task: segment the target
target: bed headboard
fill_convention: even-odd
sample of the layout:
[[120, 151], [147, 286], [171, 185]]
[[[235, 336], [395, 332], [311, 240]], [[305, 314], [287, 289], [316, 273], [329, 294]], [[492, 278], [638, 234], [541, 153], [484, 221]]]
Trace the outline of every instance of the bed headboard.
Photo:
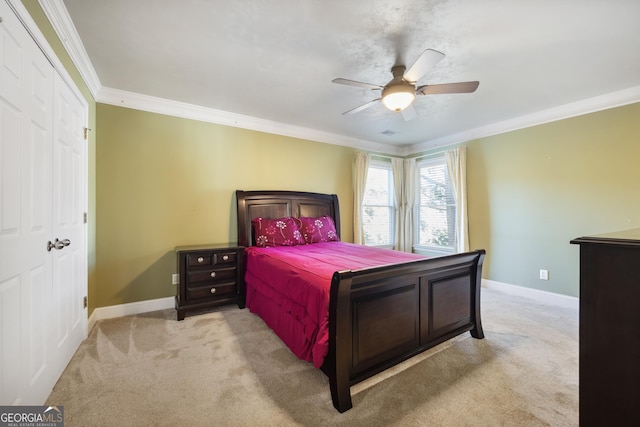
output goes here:
[[333, 218], [338, 236], [340, 236], [340, 220], [339, 207], [337, 195], [305, 192], [285, 191], [248, 191], [236, 190], [237, 208], [238, 244], [246, 247], [254, 245], [252, 233], [252, 219], [259, 217], [270, 219], [292, 216], [293, 217], [316, 217], [327, 215]]

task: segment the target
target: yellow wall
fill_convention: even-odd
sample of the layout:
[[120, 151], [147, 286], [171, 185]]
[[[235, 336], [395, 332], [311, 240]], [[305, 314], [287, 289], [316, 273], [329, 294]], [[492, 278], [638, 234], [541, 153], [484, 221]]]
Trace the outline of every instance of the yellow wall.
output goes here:
[[[344, 240], [352, 239], [352, 173], [353, 149], [161, 115], [106, 105], [97, 104], [97, 252], [95, 285], [90, 295], [96, 307], [100, 307], [174, 295], [169, 276], [176, 270], [173, 249], [177, 245], [226, 242], [235, 239], [236, 225], [233, 191], [237, 189], [285, 189], [334, 193], [339, 195]], [[640, 227], [640, 198], [636, 197], [640, 180], [640, 169], [634, 165], [640, 157], [640, 103], [480, 139], [467, 144], [470, 240], [472, 248], [484, 248], [488, 252], [483, 276], [492, 280], [574, 296], [578, 295], [578, 247], [568, 244], [571, 239], [585, 235]], [[549, 269], [550, 281], [539, 281], [539, 269]]]
[[103, 104], [97, 104], [97, 256], [96, 269], [97, 285], [91, 297], [96, 307], [100, 307], [175, 295], [175, 286], [171, 285], [171, 273], [176, 272], [176, 258], [173, 248], [179, 245], [229, 242], [236, 239], [236, 212], [234, 194], [235, 189], [252, 190], [264, 189], [308, 191], [337, 194], [340, 202], [343, 240], [352, 241], [352, 175], [353, 149], [173, 117]]
[[[579, 293], [579, 247], [568, 244], [571, 239], [582, 236], [640, 227], [640, 119], [640, 103], [629, 105], [481, 139], [468, 144], [467, 155], [469, 221], [471, 246], [485, 248], [488, 254], [484, 266], [484, 276], [492, 280], [575, 296]], [[549, 281], [539, 280], [539, 269], [549, 269]]]

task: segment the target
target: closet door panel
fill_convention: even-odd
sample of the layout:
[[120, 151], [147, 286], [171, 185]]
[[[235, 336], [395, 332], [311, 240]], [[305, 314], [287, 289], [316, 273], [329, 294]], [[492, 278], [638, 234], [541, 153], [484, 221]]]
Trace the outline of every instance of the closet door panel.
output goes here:
[[54, 278], [52, 291], [56, 305], [60, 307], [59, 312], [53, 314], [55, 330], [52, 335], [55, 339], [54, 345], [57, 350], [55, 362], [61, 373], [77, 348], [86, 335], [86, 312], [83, 306], [83, 299], [86, 294], [86, 228], [83, 217], [86, 210], [86, 142], [84, 138], [86, 107], [82, 100], [78, 99], [57, 74], [54, 78], [54, 103], [53, 182], [53, 233], [55, 237], [66, 242], [64, 249], [53, 251], [52, 256]]
[[0, 404], [29, 404], [46, 397], [54, 379], [49, 369], [47, 338], [49, 324], [46, 317], [52, 268], [51, 257], [47, 255], [46, 245], [52, 230], [51, 215], [52, 191], [51, 182], [53, 69], [14, 14], [7, 10], [6, 3], [2, 2], [0, 33], [0, 135], [0, 300], [2, 345], [0, 349], [1, 377]]

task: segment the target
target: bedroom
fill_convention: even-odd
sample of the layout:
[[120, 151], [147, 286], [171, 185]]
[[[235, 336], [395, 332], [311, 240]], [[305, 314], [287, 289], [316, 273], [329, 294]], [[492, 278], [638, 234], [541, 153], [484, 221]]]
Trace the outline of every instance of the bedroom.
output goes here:
[[[95, 177], [95, 191], [89, 195], [96, 208], [89, 209], [95, 229], [89, 282], [89, 314], [94, 308], [172, 296], [173, 287], [148, 284], [164, 284], [174, 270], [171, 249], [181, 244], [233, 241], [235, 224], [232, 194], [236, 189], [285, 189], [337, 193], [341, 202], [344, 236], [352, 237], [352, 167], [354, 150], [364, 150], [385, 155], [419, 157], [443, 150], [425, 143], [408, 147], [365, 141], [360, 145], [339, 140], [334, 144], [324, 134], [308, 129], [300, 132], [272, 123], [273, 133], [246, 117], [240, 128], [177, 117], [197, 117], [199, 110], [189, 110], [189, 105], [166, 106], [159, 102], [115, 91], [104, 95], [105, 101], [90, 104], [95, 132], [90, 132], [90, 174]], [[633, 161], [638, 150], [636, 121], [638, 90], [629, 76], [637, 76], [638, 60], [630, 54], [627, 69], [619, 71], [629, 81], [609, 86], [626, 88], [539, 112], [494, 125], [493, 133], [481, 130], [463, 140], [468, 150], [469, 217], [471, 246], [487, 248], [484, 277], [493, 281], [572, 296], [578, 296], [577, 248], [564, 243], [579, 235], [638, 227], [638, 218], [634, 215], [640, 202], [631, 197], [637, 177]], [[623, 41], [610, 55], [634, 51], [638, 37]], [[303, 167], [307, 173], [292, 180], [290, 174], [269, 172], [289, 170], [293, 167]], [[351, 105], [359, 101], [348, 88], [337, 87]], [[550, 271], [549, 281], [539, 280], [539, 269]], [[222, 116], [220, 122], [244, 119]], [[527, 41], [525, 30], [517, 35]], [[147, 111], [166, 112], [170, 115], [154, 114]], [[125, 248], [117, 246], [118, 241], [127, 243]], [[120, 108], [128, 103], [134, 108]], [[155, 231], [164, 228], [163, 236]], [[470, 103], [469, 97], [459, 102]], [[557, 16], [562, 21], [562, 9]]]
[[[175, 271], [175, 245], [233, 240], [235, 231], [233, 193], [236, 189], [269, 188], [337, 193], [341, 201], [344, 237], [353, 235], [349, 219], [353, 216], [351, 180], [354, 148], [157, 114], [90, 101], [90, 117], [89, 162], [89, 316], [97, 310], [137, 302], [171, 298], [176, 292], [169, 279]], [[634, 164], [640, 153], [639, 103], [627, 105], [468, 141], [469, 215], [472, 247], [484, 247], [488, 251], [484, 273], [487, 280], [576, 297], [578, 292], [578, 249], [567, 242], [581, 235], [640, 227], [640, 201], [635, 196], [640, 173]], [[55, 39], [37, 5], [28, 6], [46, 34]], [[272, 174], [271, 171], [304, 168], [305, 175]], [[542, 283], [537, 276], [541, 267], [550, 270], [550, 280]]]

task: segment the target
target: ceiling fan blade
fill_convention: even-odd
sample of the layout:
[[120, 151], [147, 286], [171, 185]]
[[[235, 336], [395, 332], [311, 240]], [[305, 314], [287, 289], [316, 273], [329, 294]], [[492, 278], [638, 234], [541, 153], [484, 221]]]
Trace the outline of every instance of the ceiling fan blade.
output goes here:
[[401, 113], [405, 121], [409, 121], [414, 119], [417, 117], [417, 113], [413, 105], [414, 104], [411, 104], [403, 110], [402, 109]]
[[411, 67], [404, 73], [403, 78], [407, 81], [415, 83], [417, 81], [433, 66], [443, 59], [445, 55], [443, 53], [430, 49], [426, 49]]
[[430, 85], [426, 85], [418, 87], [416, 91], [417, 96], [418, 95], [451, 94], [456, 93], [472, 93], [477, 89], [479, 85], [479, 81], [473, 81], [469, 82], [465, 82], [453, 83]]
[[380, 90], [384, 87], [377, 85], [361, 82], [345, 79], [341, 78], [337, 78], [331, 81], [334, 83], [353, 86], [374, 90]]
[[350, 110], [343, 113], [343, 115], [352, 115], [357, 113], [371, 106], [381, 100], [381, 97], [377, 99], [373, 100], [366, 103], [360, 106]]

